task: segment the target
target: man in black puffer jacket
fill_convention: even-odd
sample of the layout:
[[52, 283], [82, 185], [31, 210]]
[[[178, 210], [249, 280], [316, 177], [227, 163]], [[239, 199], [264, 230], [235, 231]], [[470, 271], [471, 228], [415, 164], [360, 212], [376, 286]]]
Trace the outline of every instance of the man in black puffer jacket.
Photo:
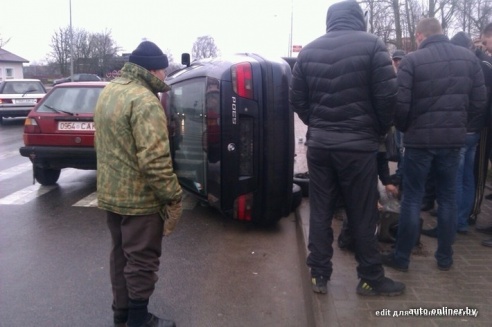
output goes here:
[[366, 32], [365, 16], [356, 1], [344, 1], [330, 6], [327, 15], [327, 33], [305, 46], [299, 54], [294, 68], [290, 94], [290, 102], [301, 120], [308, 126], [307, 159], [310, 178], [309, 188], [310, 198], [309, 254], [307, 263], [311, 271], [313, 290], [318, 293], [327, 293], [327, 281], [332, 275], [333, 235], [331, 222], [339, 192], [345, 201], [349, 230], [355, 242], [355, 251], [358, 264], [357, 271], [360, 281], [357, 287], [357, 293], [363, 295], [398, 295], [403, 293], [405, 285], [385, 277], [375, 233], [379, 215], [377, 208], [378, 193], [377, 186], [377, 164], [376, 157], [380, 137], [385, 135], [392, 123], [397, 91], [395, 74], [389, 54], [383, 42], [377, 37]]
[[407, 271], [411, 252], [419, 233], [419, 216], [426, 179], [430, 170], [434, 169], [437, 190], [438, 214], [438, 244], [435, 256], [439, 270], [449, 270], [453, 263], [453, 244], [456, 231], [456, 181], [460, 148], [464, 146], [467, 130], [471, 132], [479, 131], [484, 124], [486, 97], [483, 73], [478, 59], [470, 50], [452, 44], [443, 33], [439, 21], [434, 18], [425, 18], [420, 21], [416, 29], [416, 37], [420, 49], [409, 54], [402, 60], [398, 74], [399, 93], [395, 121], [396, 128], [405, 133], [404, 141], [405, 151], [404, 160], [403, 187], [404, 191], [397, 237], [394, 253], [383, 257], [383, 263], [400, 271]]

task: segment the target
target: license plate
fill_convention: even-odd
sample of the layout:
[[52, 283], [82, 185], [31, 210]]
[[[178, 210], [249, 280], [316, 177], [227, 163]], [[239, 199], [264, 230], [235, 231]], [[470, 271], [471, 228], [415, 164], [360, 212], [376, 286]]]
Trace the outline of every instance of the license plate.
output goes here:
[[13, 103], [16, 104], [36, 104], [36, 99], [13, 99]]
[[58, 130], [71, 131], [95, 131], [95, 126], [94, 122], [58, 122]]

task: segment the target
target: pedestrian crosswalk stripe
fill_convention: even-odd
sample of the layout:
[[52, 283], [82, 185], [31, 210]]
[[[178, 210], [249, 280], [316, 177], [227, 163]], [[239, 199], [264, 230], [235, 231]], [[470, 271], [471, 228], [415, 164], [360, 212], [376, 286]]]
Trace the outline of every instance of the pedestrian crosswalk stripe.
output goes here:
[[86, 207], [97, 207], [98, 202], [97, 201], [97, 192], [94, 192], [89, 195], [85, 197], [81, 200], [75, 203], [73, 206]]
[[22, 205], [58, 187], [58, 185], [46, 186], [40, 186], [39, 184], [35, 184], [18, 191], [0, 199], [0, 204], [18, 205]]
[[0, 159], [5, 159], [10, 157], [19, 156], [20, 156], [19, 150], [17, 149], [15, 150], [9, 151], [1, 153], [0, 155]]
[[31, 162], [27, 162], [22, 164], [14, 166], [10, 168], [0, 171], [0, 181], [2, 181], [8, 179], [26, 172], [30, 170], [32, 170], [32, 164]]
[[[13, 193], [0, 199], [0, 204], [15, 205], [21, 205], [29, 202], [49, 192], [58, 187], [58, 185], [47, 186], [43, 186], [38, 184], [35, 184], [30, 186]], [[61, 177], [66, 178], [77, 173], [77, 169], [68, 168], [63, 170]]]

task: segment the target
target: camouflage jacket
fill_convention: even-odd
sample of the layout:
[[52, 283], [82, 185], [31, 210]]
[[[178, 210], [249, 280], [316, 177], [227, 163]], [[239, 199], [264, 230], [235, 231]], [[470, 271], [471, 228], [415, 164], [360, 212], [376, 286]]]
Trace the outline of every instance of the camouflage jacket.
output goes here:
[[97, 157], [97, 195], [99, 208], [124, 215], [137, 215], [152, 214], [161, 211], [166, 204], [180, 199], [183, 192], [173, 171], [165, 114], [156, 93], [168, 91], [169, 87], [145, 69], [132, 63], [126, 63], [122, 70], [122, 75], [114, 80], [103, 89], [96, 105], [94, 120], [96, 128], [95, 137], [95, 145]]

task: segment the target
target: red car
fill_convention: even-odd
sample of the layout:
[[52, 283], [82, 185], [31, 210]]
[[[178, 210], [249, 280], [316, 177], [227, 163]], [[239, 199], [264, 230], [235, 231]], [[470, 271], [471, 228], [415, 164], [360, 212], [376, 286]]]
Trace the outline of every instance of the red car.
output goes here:
[[51, 185], [57, 183], [62, 168], [71, 168], [95, 170], [97, 166], [96, 161], [96, 154], [94, 148], [94, 130], [93, 113], [101, 91], [109, 82], [74, 82], [56, 85], [29, 114], [25, 122], [23, 138], [25, 146], [20, 148], [20, 154], [30, 159], [33, 164], [34, 176], [41, 185]]

